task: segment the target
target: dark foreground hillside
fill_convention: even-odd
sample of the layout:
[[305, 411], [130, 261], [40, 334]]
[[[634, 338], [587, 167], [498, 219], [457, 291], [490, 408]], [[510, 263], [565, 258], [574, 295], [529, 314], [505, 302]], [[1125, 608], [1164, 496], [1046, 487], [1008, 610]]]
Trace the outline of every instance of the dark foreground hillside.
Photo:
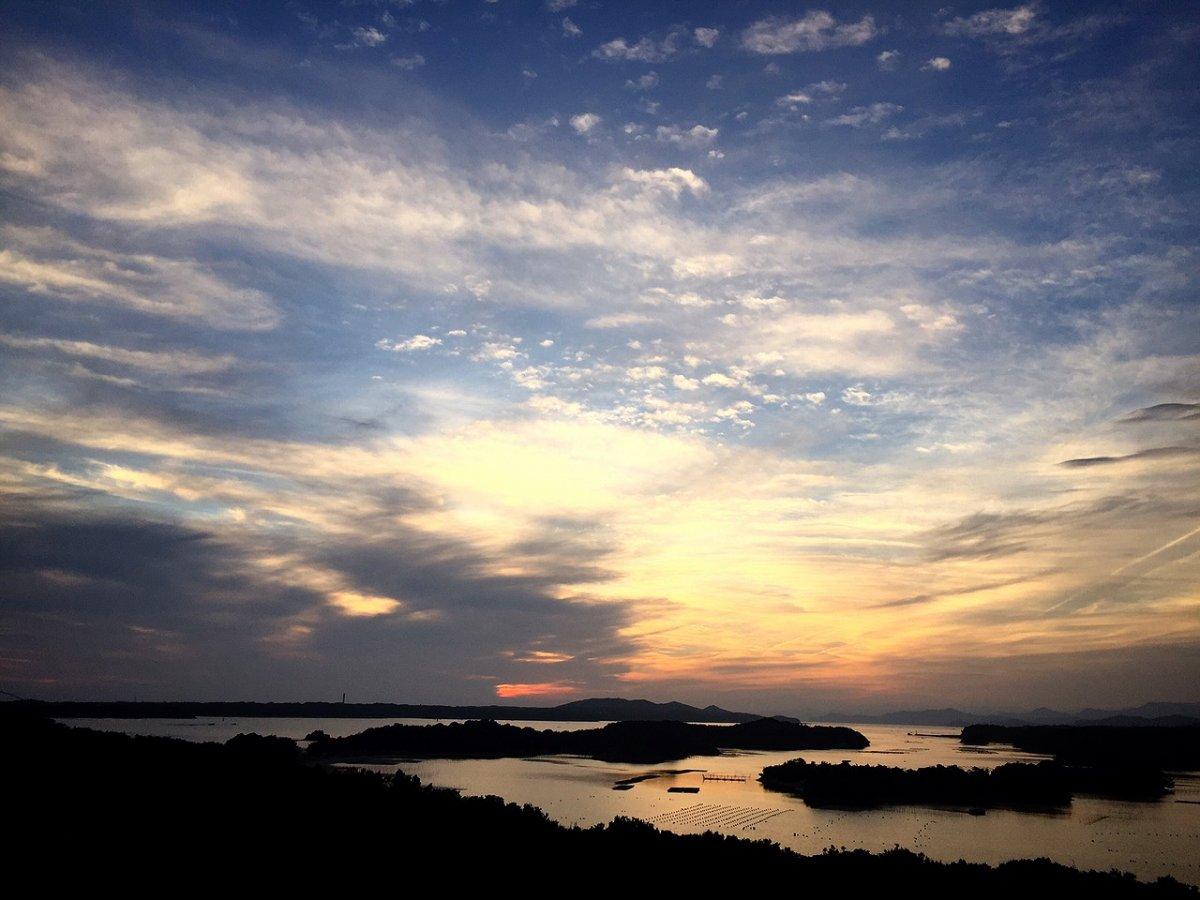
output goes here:
[[373, 892], [422, 895], [470, 889], [568, 896], [620, 890], [623, 896], [717, 887], [859, 897], [904, 895], [941, 898], [1058, 896], [1196, 898], [1196, 891], [1169, 879], [1147, 884], [1116, 874], [1083, 873], [1041, 860], [998, 866], [936, 863], [904, 850], [874, 855], [857, 851], [803, 857], [769, 844], [713, 835], [677, 836], [629, 819], [583, 830], [558, 826], [537, 809], [422, 787], [416, 779], [308, 764], [290, 740], [241, 735], [222, 745], [94, 732], [0, 713], [1, 792], [10, 836], [5, 845], [8, 882], [47, 892], [77, 885], [136, 894], [246, 893], [250, 889], [310, 896], [368, 886]]

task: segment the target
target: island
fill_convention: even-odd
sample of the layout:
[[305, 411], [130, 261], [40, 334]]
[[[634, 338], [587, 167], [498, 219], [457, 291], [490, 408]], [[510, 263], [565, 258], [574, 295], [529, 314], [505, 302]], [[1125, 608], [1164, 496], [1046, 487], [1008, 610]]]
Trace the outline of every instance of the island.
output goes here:
[[1161, 768], [1170, 771], [1200, 771], [1200, 725], [1149, 726], [1075, 725], [1012, 726], [977, 724], [964, 727], [959, 740], [966, 745], [983, 746], [994, 744], [1008, 745], [1027, 752], [1050, 755], [1062, 763], [1097, 766], [1137, 766]]
[[832, 808], [870, 808], [898, 805], [946, 806], [978, 811], [996, 808], [1024, 810], [1049, 810], [1068, 807], [1075, 794], [1085, 793], [1130, 800], [1157, 800], [1172, 791], [1173, 781], [1158, 770], [1075, 767], [1048, 761], [1037, 763], [1010, 763], [989, 769], [939, 765], [915, 769], [870, 765], [818, 763], [798, 759], [764, 768], [758, 779], [766, 788], [800, 796], [809, 806]]
[[870, 743], [861, 733], [847, 727], [813, 726], [772, 718], [761, 718], [748, 722], [725, 726], [672, 722], [615, 722], [599, 728], [570, 731], [541, 730], [484, 720], [432, 725], [393, 724], [369, 729], [347, 737], [333, 738], [320, 732], [309, 734], [308, 754], [319, 759], [362, 760], [382, 757], [495, 758], [569, 754], [611, 762], [656, 763], [688, 757], [719, 755], [723, 749], [766, 750], [863, 749]]

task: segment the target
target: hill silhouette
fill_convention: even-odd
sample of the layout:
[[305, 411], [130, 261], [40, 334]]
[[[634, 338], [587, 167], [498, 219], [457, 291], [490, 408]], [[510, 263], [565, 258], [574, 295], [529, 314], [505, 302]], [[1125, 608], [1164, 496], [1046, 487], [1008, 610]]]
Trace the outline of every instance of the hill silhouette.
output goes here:
[[616, 722], [597, 729], [569, 731], [540, 730], [483, 720], [433, 725], [390, 724], [338, 739], [315, 733], [307, 752], [318, 758], [363, 759], [373, 757], [437, 757], [486, 758], [565, 754], [581, 755], [612, 762], [656, 763], [692, 756], [718, 755], [722, 749], [768, 750], [861, 749], [870, 743], [859, 733], [846, 727], [810, 726], [768, 718], [726, 726], [699, 725], [680, 722]]
[[161, 718], [184, 719], [200, 717], [228, 718], [239, 717], [279, 718], [377, 718], [488, 719], [500, 721], [569, 721], [573, 722], [642, 721], [662, 721], [732, 723], [751, 721], [762, 717], [756, 714], [730, 711], [714, 705], [701, 708], [677, 702], [658, 703], [641, 699], [593, 698], [574, 701], [550, 707], [489, 705], [465, 706], [426, 704], [307, 702], [288, 703], [241, 701], [224, 702], [166, 701], [18, 701], [19, 707], [32, 714], [55, 718]]

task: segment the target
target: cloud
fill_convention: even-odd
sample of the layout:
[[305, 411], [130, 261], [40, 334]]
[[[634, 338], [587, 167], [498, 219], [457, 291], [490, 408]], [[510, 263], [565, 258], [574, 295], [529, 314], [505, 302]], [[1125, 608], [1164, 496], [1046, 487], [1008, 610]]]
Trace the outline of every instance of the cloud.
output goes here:
[[655, 137], [661, 142], [674, 144], [688, 148], [697, 148], [709, 146], [717, 137], [719, 133], [718, 129], [697, 124], [691, 127], [673, 125], [659, 126], [655, 129]]
[[879, 69], [885, 71], [890, 71], [896, 68], [902, 55], [899, 50], [886, 50], [879, 53], [876, 57], [876, 62]]
[[792, 92], [792, 93], [776, 98], [776, 106], [786, 107], [794, 109], [801, 105], [812, 104], [812, 98], [809, 94], [802, 92]]
[[582, 35], [583, 31], [579, 26], [568, 17], [564, 17], [561, 24], [564, 36], [570, 38], [574, 38]]
[[[161, 691], [172, 685], [195, 694], [233, 699], [247, 691], [262, 695], [282, 676], [297, 699], [319, 693], [329, 661], [340, 660], [341, 675], [391, 694], [412, 688], [438, 697], [437, 681], [469, 693], [472, 672], [496, 673], [497, 681], [517, 682], [530, 664], [543, 668], [545, 660], [514, 659], [506, 649], [518, 643], [553, 642], [568, 678], [596, 678], [596, 658], [629, 649], [614, 634], [623, 621], [617, 608], [552, 600], [535, 579], [489, 575], [460, 547], [389, 528], [388, 535], [346, 545], [326, 538], [324, 548], [283, 554], [289, 565], [279, 569], [269, 558], [281, 552], [256, 534], [226, 535], [151, 519], [56, 513], [25, 505], [15, 510], [9, 497], [8, 513], [0, 522], [0, 571], [6, 626], [0, 647], [5, 656], [5, 680], [30, 687], [51, 685], [75, 696], [110, 696], [131, 690]], [[35, 659], [16, 653], [13, 628], [44, 647]], [[65, 618], [76, 639], [51, 640]], [[452, 672], [437, 661], [450, 651], [462, 665]], [[530, 615], [547, 617], [532, 629]]]
[[715, 28], [703, 27], [696, 27], [693, 32], [693, 36], [696, 43], [701, 46], [706, 48], [710, 48], [714, 46], [719, 36], [719, 30]]
[[419, 53], [406, 56], [395, 56], [391, 58], [391, 64], [406, 71], [412, 71], [424, 65], [426, 61], [424, 56]]
[[682, 391], [695, 391], [699, 389], [700, 383], [698, 380], [677, 374], [672, 377], [672, 383], [675, 388]]
[[559, 12], [577, 6], [578, 0], [546, 0], [546, 9], [551, 12]]
[[630, 44], [622, 36], [599, 45], [592, 53], [593, 57], [610, 61], [662, 62], [677, 52], [674, 35], [670, 35], [660, 42], [648, 36], [641, 37], [636, 43]]
[[382, 340], [377, 344], [380, 348], [399, 353], [426, 350], [442, 344], [442, 339], [422, 334], [416, 334], [406, 339], [394, 342], [387, 339]]
[[586, 327], [600, 329], [618, 328], [649, 323], [653, 321], [651, 317], [642, 313], [626, 312], [628, 313], [614, 313], [590, 318], [584, 323]]
[[848, 85], [844, 82], [840, 82], [832, 80], [823, 80], [823, 81], [812, 83], [805, 89], [811, 93], [818, 93], [830, 96], [838, 95], [845, 91]]
[[666, 370], [660, 366], [637, 366], [626, 369], [626, 376], [629, 380], [636, 381], [661, 381], [667, 374]]
[[1200, 403], [1162, 403], [1134, 411], [1121, 420], [1125, 422], [1153, 422], [1187, 420], [1200, 420]]
[[386, 42], [387, 35], [375, 27], [356, 27], [351, 30], [351, 41], [337, 44], [337, 49], [347, 50], [362, 47], [376, 47]]
[[578, 692], [578, 687], [572, 684], [559, 682], [539, 682], [537, 683], [500, 683], [495, 686], [495, 692], [497, 697], [506, 699], [532, 697], [555, 697], [571, 695]]
[[1060, 465], [1071, 468], [1090, 468], [1100, 466], [1108, 466], [1137, 461], [1150, 460], [1160, 460], [1195, 457], [1200, 457], [1200, 448], [1181, 446], [1167, 446], [1147, 449], [1117, 456], [1102, 456], [1075, 458], [1062, 461]]
[[17, 350], [32, 351], [50, 350], [68, 356], [98, 360], [118, 366], [132, 368], [164, 375], [208, 375], [227, 371], [237, 365], [237, 358], [229, 354], [207, 356], [187, 351], [153, 350], [137, 350], [98, 344], [89, 341], [69, 340], [40, 337], [28, 337], [0, 334], [0, 344]]
[[923, 71], [946, 71], [950, 69], [952, 64], [948, 58], [944, 57], [933, 57], [925, 62], [921, 67]]
[[1009, 9], [992, 9], [979, 12], [967, 17], [957, 17], [945, 23], [942, 27], [943, 32], [949, 35], [975, 37], [999, 34], [1008, 35], [1021, 35], [1032, 28], [1037, 17], [1037, 9], [1032, 3]]
[[569, 121], [571, 126], [577, 133], [582, 135], [591, 132], [603, 120], [600, 116], [594, 113], [589, 112], [577, 114], [571, 117]]
[[691, 170], [678, 167], [670, 167], [665, 169], [645, 170], [637, 170], [629, 168], [622, 170], [623, 177], [630, 182], [652, 189], [663, 191], [676, 198], [685, 190], [696, 196], [706, 193], [709, 187], [706, 181]]
[[641, 76], [635, 80], [631, 79], [626, 82], [626, 87], [630, 89], [639, 90], [651, 90], [659, 84], [659, 77], [657, 73], [652, 71]]
[[856, 107], [841, 115], [827, 120], [827, 124], [852, 127], [857, 128], [872, 124], [877, 124], [903, 111], [904, 107], [890, 102], [877, 102], [869, 105]]
[[773, 17], [755, 22], [742, 33], [743, 48], [755, 53], [776, 55], [798, 52], [810, 52], [849, 46], [859, 46], [872, 40], [878, 33], [873, 17], [867, 15], [857, 22], [840, 23], [826, 11], [811, 11], [796, 20]]
[[841, 398], [844, 403], [854, 406], [868, 406], [873, 402], [873, 398], [870, 392], [864, 389], [862, 385], [857, 385], [845, 388], [842, 392]]
[[73, 238], [52, 227], [29, 228], [6, 226], [0, 229], [0, 237], [7, 246], [0, 250], [0, 282], [37, 295], [71, 303], [86, 303], [124, 308], [143, 315], [199, 323], [212, 328], [235, 331], [260, 331], [275, 328], [281, 317], [271, 298], [260, 290], [231, 285], [209, 268], [189, 260], [178, 260], [147, 253], [131, 254], [111, 250]]
[[[323, 90], [289, 93], [289, 78], [248, 86], [235, 103], [202, 85], [174, 94], [167, 79], [30, 62], [0, 89], [0, 176], [13, 206], [6, 262], [2, 505], [31, 521], [155, 523], [199, 547], [200, 563], [144, 537], [190, 583], [187, 616], [147, 593], [127, 597], [64, 556], [34, 560], [7, 594], [60, 615], [3, 620], [0, 667], [50, 648], [19, 675], [43, 691], [167, 690], [217, 696], [230, 689], [328, 694], [358, 682], [429, 699], [476, 700], [500, 684], [565, 683], [600, 692], [752, 689], [756, 698], [806, 691], [905, 689], [926, 670], [968, 672], [971, 659], [1010, 659], [1014, 644], [1051, 653], [1194, 635], [1195, 538], [1149, 557], [1165, 538], [1192, 530], [1199, 507], [1189, 456], [1060, 467], [1099, 448], [1188, 447], [1197, 383], [1186, 192], [1150, 145], [1167, 137], [1161, 96], [1110, 80], [1071, 89], [1077, 104], [1018, 98], [1011, 120], [1051, 129], [1053, 153], [1016, 167], [1017, 130], [996, 134], [985, 155], [964, 127], [932, 156], [911, 144], [904, 154], [832, 128], [815, 129], [799, 169], [793, 140], [763, 131], [749, 136], [763, 165], [743, 168], [741, 131], [731, 123], [723, 164], [704, 157], [708, 131], [640, 119], [640, 138], [592, 145], [590, 165], [571, 141], [510, 139], [411, 81], [399, 97], [384, 57], [349, 63], [364, 104], [328, 106]], [[1141, 110], [1119, 140], [1138, 165], [1111, 162], [1112, 138], [1074, 128]], [[394, 356], [366, 349], [382, 334], [444, 343]], [[228, 652], [204, 628], [213, 614], [233, 632]], [[544, 116], [529, 133], [548, 136], [570, 123]], [[900, 112], [850, 109], [861, 126]], [[837, 91], [803, 86], [817, 110]], [[903, 128], [936, 127], [933, 110]], [[710, 628], [734, 615], [736, 636]], [[880, 604], [938, 594], [937, 603]], [[178, 382], [221, 391], [182, 394]], [[697, 141], [695, 164], [675, 163]]]

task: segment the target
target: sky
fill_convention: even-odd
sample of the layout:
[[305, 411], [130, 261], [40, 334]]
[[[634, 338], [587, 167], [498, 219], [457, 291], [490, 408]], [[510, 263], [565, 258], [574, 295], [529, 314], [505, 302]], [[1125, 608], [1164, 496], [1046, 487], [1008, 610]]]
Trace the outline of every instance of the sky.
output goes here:
[[89, 699], [337, 699], [453, 703], [550, 703], [590, 696], [648, 697], [788, 714], [954, 705], [977, 709], [1102, 706], [1200, 699], [1200, 176], [1200, 11], [1182, 3], [856, 3], [411, 0], [407, 2], [12, 3], [0, 16], [0, 688], [22, 696]]

